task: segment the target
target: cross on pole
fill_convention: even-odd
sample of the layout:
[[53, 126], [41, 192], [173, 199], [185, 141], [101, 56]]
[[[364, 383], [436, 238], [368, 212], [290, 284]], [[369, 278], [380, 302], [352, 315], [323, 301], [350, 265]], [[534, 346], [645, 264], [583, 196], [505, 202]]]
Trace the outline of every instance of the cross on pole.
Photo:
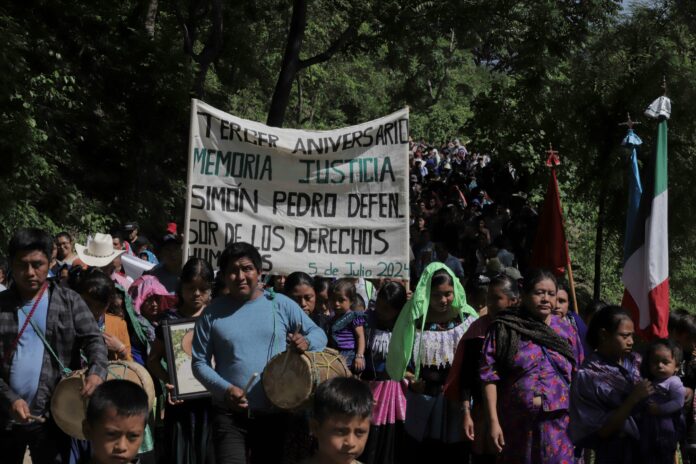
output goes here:
[[560, 160], [559, 155], [558, 157], [559, 152], [555, 150], [554, 151], [552, 145], [550, 142], [549, 147], [550, 148], [546, 152], [548, 156], [546, 162], [546, 166], [549, 167], [554, 167], [560, 165]]
[[663, 78], [661, 87], [663, 91], [663, 96], [666, 96], [667, 94], [667, 86], [666, 77], [667, 76], [663, 75]]
[[633, 121], [631, 118], [630, 113], [627, 113], [627, 119], [625, 122], [619, 123], [619, 126], [625, 126], [629, 129], [633, 129], [634, 126], [641, 124], [639, 121]]

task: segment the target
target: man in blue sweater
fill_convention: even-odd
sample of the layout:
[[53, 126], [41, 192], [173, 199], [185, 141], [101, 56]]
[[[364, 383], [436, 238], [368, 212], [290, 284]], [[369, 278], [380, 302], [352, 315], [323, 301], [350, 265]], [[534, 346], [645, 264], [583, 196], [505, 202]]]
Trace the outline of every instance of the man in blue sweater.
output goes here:
[[299, 351], [320, 351], [325, 348], [327, 339], [323, 331], [313, 323], [295, 302], [285, 296], [262, 291], [258, 282], [262, 264], [259, 252], [249, 243], [238, 242], [228, 245], [219, 258], [219, 270], [223, 275], [229, 294], [213, 301], [196, 321], [193, 345], [193, 374], [212, 394], [214, 408], [212, 416], [216, 463], [246, 463], [246, 449], [251, 449], [252, 462], [268, 463], [281, 461], [288, 415], [274, 409], [266, 396], [261, 382], [257, 378], [245, 394], [244, 389], [254, 373], [261, 373], [272, 357], [285, 350], [287, 345]]

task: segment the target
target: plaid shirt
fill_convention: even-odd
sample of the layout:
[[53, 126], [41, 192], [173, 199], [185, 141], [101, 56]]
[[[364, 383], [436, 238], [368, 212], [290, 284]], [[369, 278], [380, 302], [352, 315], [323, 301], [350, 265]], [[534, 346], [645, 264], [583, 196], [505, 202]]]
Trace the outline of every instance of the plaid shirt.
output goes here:
[[[82, 349], [89, 362], [87, 375], [94, 374], [106, 379], [107, 369], [107, 349], [94, 317], [78, 294], [71, 290], [59, 286], [50, 281], [49, 288], [49, 303], [45, 335], [46, 339], [64, 365], [73, 370], [79, 370], [81, 366], [80, 348]], [[12, 403], [20, 398], [9, 386], [9, 379], [11, 360], [4, 359], [4, 353], [11, 347], [19, 332], [18, 321], [18, 310], [23, 304], [14, 287], [0, 294], [0, 425], [9, 419], [8, 413]], [[50, 409], [50, 400], [55, 387], [61, 379], [61, 369], [49, 350], [45, 348], [37, 393], [30, 407], [33, 414], [43, 414]]]

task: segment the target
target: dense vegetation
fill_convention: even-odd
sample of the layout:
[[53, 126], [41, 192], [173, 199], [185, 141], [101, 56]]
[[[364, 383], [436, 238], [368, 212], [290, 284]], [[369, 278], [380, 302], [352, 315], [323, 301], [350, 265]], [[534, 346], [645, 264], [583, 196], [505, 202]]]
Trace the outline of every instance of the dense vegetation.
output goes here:
[[[619, 145], [626, 129], [618, 126], [628, 111], [636, 117], [659, 93], [665, 75], [674, 110], [670, 124], [670, 259], [674, 304], [694, 309], [696, 235], [689, 233], [694, 225], [691, 186], [696, 164], [695, 132], [696, 82], [696, 3], [683, 0], [662, 0], [622, 13], [619, 0], [469, 0], [465, 1], [373, 0], [306, 1], [140, 0], [109, 2], [29, 0], [0, 7], [0, 24], [5, 44], [0, 51], [0, 140], [3, 164], [0, 174], [0, 243], [3, 249], [12, 230], [21, 225], [40, 225], [51, 230], [96, 231], [136, 217], [147, 231], [171, 219], [183, 220], [189, 101], [192, 95], [242, 117], [293, 127], [332, 128], [374, 118], [409, 104], [414, 137], [438, 142], [450, 136], [469, 137], [473, 148], [516, 166], [532, 199], [541, 199], [547, 174], [541, 160], [549, 141], [561, 151], [563, 166], [559, 174], [577, 277], [591, 293], [594, 278], [601, 279], [602, 298], [615, 299], [620, 295], [621, 245], [625, 216], [625, 154]], [[643, 158], [652, 152], [655, 124], [648, 121], [637, 129], [644, 141]], [[595, 264], [595, 249], [603, 252]]]

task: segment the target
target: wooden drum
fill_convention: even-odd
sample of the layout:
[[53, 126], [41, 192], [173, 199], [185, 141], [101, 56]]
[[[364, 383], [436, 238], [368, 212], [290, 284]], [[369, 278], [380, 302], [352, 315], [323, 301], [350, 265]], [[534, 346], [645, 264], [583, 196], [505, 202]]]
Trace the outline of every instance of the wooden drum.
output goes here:
[[274, 356], [267, 365], [263, 372], [262, 383], [269, 400], [276, 406], [283, 409], [296, 409], [306, 405], [317, 385], [326, 380], [336, 377], [348, 377], [353, 376], [338, 351], [328, 348], [321, 352], [306, 352], [302, 354], [289, 350]]
[[[63, 432], [75, 438], [85, 440], [81, 426], [86, 416], [86, 411], [88, 400], [81, 396], [80, 392], [83, 387], [87, 369], [83, 369], [74, 372], [68, 377], [61, 380], [56, 387], [51, 400], [51, 413], [56, 423]], [[129, 380], [141, 386], [147, 394], [149, 410], [153, 409], [156, 398], [153, 380], [147, 370], [142, 366], [134, 362], [124, 361], [111, 361], [108, 365], [107, 380], [120, 379]]]

